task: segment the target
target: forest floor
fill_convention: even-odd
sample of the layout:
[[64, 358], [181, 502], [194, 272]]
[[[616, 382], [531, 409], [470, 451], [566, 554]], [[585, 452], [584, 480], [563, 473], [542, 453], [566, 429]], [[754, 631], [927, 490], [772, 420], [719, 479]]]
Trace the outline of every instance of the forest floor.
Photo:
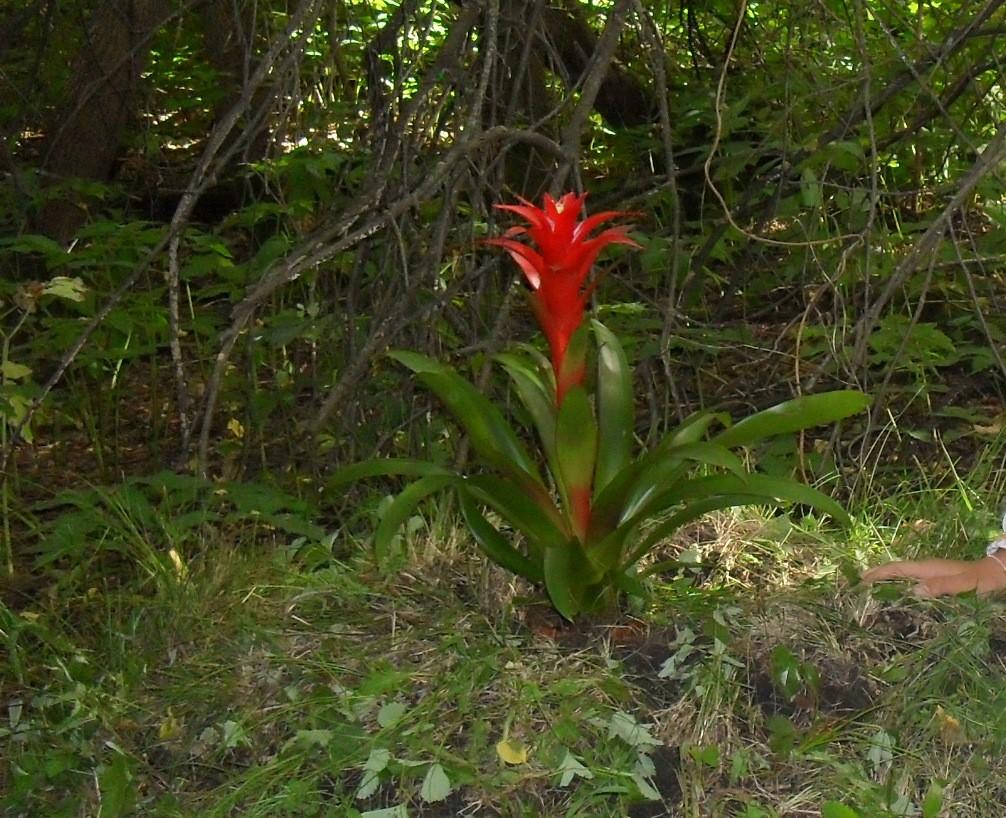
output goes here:
[[[0, 631], [4, 638], [1, 811], [9, 816], [353, 816], [702, 817], [822, 816], [826, 818], [893, 816], [1000, 818], [1006, 797], [1006, 606], [994, 599], [917, 600], [897, 586], [868, 590], [854, 583], [856, 570], [897, 554], [981, 554], [992, 511], [981, 503], [989, 487], [957, 484], [946, 490], [905, 490], [883, 504], [855, 510], [851, 530], [747, 510], [711, 517], [683, 533], [684, 567], [654, 582], [649, 600], [605, 622], [563, 627], [532, 594], [471, 553], [461, 532], [416, 524], [398, 564], [376, 569], [364, 543], [288, 544], [247, 523], [193, 527], [201, 538], [159, 560], [106, 539], [91, 543], [95, 556], [73, 570], [51, 572], [49, 587], [8, 591]], [[123, 502], [118, 533], [129, 529]]]

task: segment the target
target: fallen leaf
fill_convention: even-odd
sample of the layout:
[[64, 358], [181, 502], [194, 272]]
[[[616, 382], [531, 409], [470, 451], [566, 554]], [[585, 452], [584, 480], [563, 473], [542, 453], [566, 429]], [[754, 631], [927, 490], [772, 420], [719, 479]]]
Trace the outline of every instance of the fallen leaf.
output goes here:
[[937, 705], [934, 715], [934, 720], [941, 739], [945, 744], [952, 745], [967, 743], [967, 737], [962, 725], [958, 719], [944, 710], [941, 706]]
[[520, 742], [512, 739], [503, 739], [497, 743], [496, 748], [497, 754], [504, 763], [510, 765], [518, 765], [526, 763], [528, 759], [529, 753], [527, 746]]

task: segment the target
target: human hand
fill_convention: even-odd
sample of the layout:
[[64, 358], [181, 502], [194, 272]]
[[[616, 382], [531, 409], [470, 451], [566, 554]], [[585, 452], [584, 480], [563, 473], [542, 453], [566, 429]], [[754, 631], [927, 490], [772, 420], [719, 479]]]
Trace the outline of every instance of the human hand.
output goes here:
[[875, 582], [895, 579], [918, 580], [912, 590], [913, 594], [922, 598], [958, 594], [973, 591], [983, 595], [1006, 589], [1006, 564], [1000, 560], [998, 554], [976, 561], [935, 559], [893, 562], [869, 569], [862, 576], [863, 582], [869, 584]]

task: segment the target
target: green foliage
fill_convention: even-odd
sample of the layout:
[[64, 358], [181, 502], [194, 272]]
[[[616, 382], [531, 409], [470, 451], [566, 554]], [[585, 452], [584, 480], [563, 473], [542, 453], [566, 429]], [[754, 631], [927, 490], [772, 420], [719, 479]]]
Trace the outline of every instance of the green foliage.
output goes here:
[[[556, 609], [567, 618], [609, 606], [618, 592], [642, 593], [635, 566], [655, 546], [682, 525], [710, 511], [737, 505], [788, 502], [807, 504], [845, 521], [846, 515], [839, 505], [815, 489], [787, 479], [745, 472], [739, 457], [730, 449], [847, 417], [865, 407], [869, 400], [859, 392], [834, 392], [794, 399], [751, 416], [705, 441], [701, 440], [718, 417], [706, 411], [689, 418], [650, 451], [632, 460], [629, 451], [631, 431], [631, 384], [626, 357], [614, 335], [598, 322], [593, 322], [599, 348], [597, 410], [582, 387], [572, 387], [557, 412], [548, 399], [550, 380], [533, 362], [508, 353], [502, 363], [537, 430], [559, 502], [555, 502], [532, 460], [500, 412], [468, 383], [447, 366], [415, 353], [397, 352], [391, 356], [411, 369], [442, 401], [465, 430], [479, 459], [502, 476], [461, 476], [446, 469], [406, 460], [368, 461], [342, 470], [329, 481], [329, 490], [362, 477], [402, 474], [423, 475], [397, 498], [385, 514], [374, 537], [377, 556], [387, 553], [392, 537], [422, 499], [448, 488], [455, 490], [474, 539], [489, 558], [526, 579], [544, 584]], [[479, 510], [486, 506], [523, 538], [523, 549]]]
[[260, 530], [260, 537], [276, 531], [296, 540], [297, 547], [305, 550], [329, 541], [325, 530], [312, 521], [314, 516], [309, 504], [272, 486], [245, 482], [216, 483], [163, 471], [151, 476], [130, 479], [112, 488], [101, 487], [64, 491], [52, 500], [36, 505], [35, 512], [53, 515], [32, 550], [35, 570], [60, 570], [63, 584], [102, 570], [133, 573], [165, 594], [177, 591], [187, 585], [190, 561], [200, 559], [200, 545], [212, 530], [248, 526]]

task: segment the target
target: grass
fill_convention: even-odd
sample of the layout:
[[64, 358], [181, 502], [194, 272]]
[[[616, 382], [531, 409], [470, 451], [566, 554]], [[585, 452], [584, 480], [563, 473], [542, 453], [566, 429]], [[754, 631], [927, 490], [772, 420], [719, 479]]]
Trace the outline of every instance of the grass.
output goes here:
[[902, 491], [887, 505], [861, 509], [851, 532], [746, 511], [712, 516], [684, 532], [678, 544], [695, 557], [692, 567], [661, 576], [648, 603], [613, 622], [566, 629], [523, 596], [529, 592], [467, 552], [462, 533], [413, 525], [412, 553], [392, 569], [378, 571], [360, 544], [316, 542], [242, 519], [212, 517], [188, 528], [139, 502], [104, 495], [108, 526], [88, 536], [93, 548], [88, 560], [53, 559], [40, 586], [5, 593], [0, 622], [8, 659], [2, 678], [2, 814], [14, 816], [458, 816], [745, 816], [926, 816], [999, 816], [1006, 796], [1006, 773], [999, 762], [1006, 737], [1006, 610], [996, 600], [919, 601], [895, 587], [870, 592], [846, 581], [847, 569], [905, 553], [975, 554], [993, 517], [959, 481], [949, 490]]

